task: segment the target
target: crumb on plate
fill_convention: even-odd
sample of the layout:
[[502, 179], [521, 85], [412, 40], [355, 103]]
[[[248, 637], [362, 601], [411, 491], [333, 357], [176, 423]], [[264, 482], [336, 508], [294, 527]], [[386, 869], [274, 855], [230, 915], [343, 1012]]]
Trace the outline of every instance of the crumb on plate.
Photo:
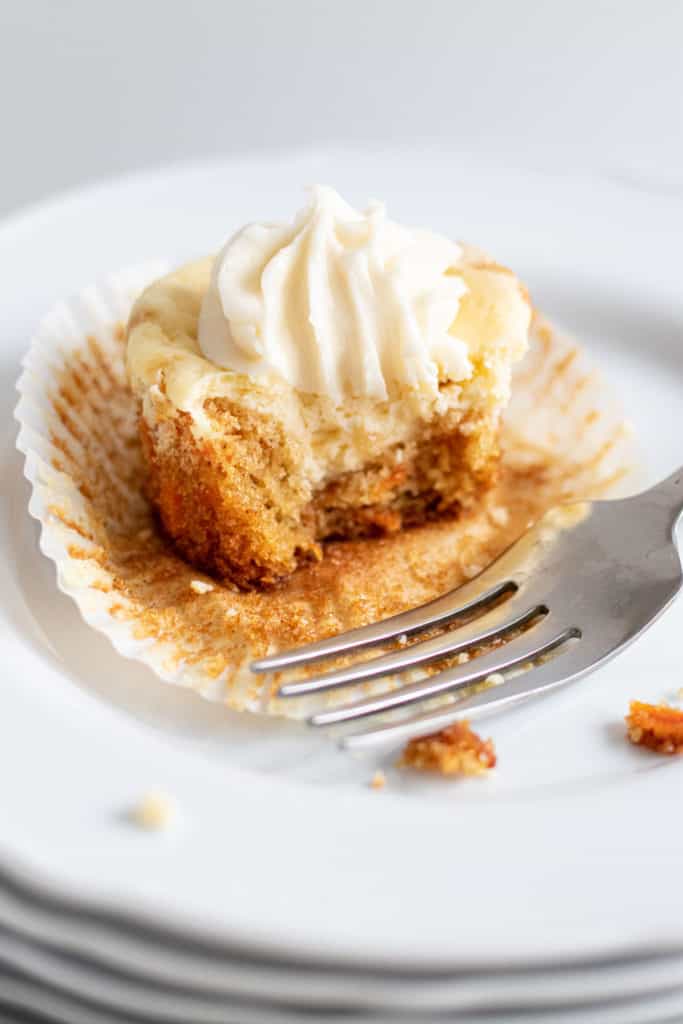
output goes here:
[[140, 827], [152, 831], [163, 830], [171, 824], [176, 814], [175, 804], [168, 796], [158, 791], [150, 791], [141, 798], [131, 811], [131, 820]]
[[632, 700], [626, 720], [629, 740], [636, 745], [643, 746], [658, 753], [668, 755], [683, 754], [683, 710], [671, 707], [665, 704], [655, 705]]
[[385, 787], [387, 779], [383, 771], [378, 770], [374, 774], [370, 782], [370, 787], [373, 789], [381, 789]]
[[466, 720], [454, 724], [436, 733], [410, 740], [404, 750], [399, 764], [423, 771], [434, 772], [445, 775], [463, 775], [468, 776], [485, 774], [496, 765], [496, 755], [492, 739], [483, 740], [471, 728]]

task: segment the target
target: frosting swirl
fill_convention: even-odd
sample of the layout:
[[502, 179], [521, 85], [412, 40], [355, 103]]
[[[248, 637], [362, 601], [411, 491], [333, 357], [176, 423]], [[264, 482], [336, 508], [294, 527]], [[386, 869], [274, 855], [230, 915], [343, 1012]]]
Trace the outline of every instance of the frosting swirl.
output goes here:
[[468, 380], [473, 373], [466, 342], [450, 333], [467, 286], [458, 271], [463, 255], [459, 245], [437, 234], [407, 228], [388, 220], [383, 204], [373, 203], [363, 213], [352, 208], [332, 188], [315, 186], [308, 206], [289, 224], [250, 224], [238, 231], [217, 256], [199, 320], [199, 344], [203, 355], [217, 366], [255, 377], [278, 376], [300, 391], [327, 396], [337, 404], [350, 397], [365, 397], [380, 401], [402, 397], [411, 392], [436, 397], [440, 382]]

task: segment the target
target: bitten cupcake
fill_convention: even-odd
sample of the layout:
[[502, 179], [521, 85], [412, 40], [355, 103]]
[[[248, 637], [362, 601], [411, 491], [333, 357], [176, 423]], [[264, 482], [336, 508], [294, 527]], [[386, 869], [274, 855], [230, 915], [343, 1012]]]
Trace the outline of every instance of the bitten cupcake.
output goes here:
[[274, 584], [291, 574], [302, 561], [323, 558], [322, 541], [386, 534], [471, 508], [496, 478], [500, 416], [509, 400], [512, 366], [526, 352], [531, 314], [527, 292], [514, 275], [472, 248], [427, 231], [410, 229], [390, 221], [380, 203], [357, 212], [330, 188], [316, 187], [306, 208], [289, 224], [250, 224], [236, 233], [217, 256], [190, 264], [152, 284], [135, 303], [128, 326], [127, 363], [130, 381], [139, 405], [139, 423], [148, 472], [148, 491], [165, 531], [184, 558], [203, 570], [247, 588]]

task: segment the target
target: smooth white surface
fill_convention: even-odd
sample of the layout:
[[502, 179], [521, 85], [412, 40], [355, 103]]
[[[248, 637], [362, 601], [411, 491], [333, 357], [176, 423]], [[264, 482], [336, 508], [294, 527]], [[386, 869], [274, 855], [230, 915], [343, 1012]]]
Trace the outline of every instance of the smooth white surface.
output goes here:
[[[42, 1014], [49, 1018], [66, 1021], [70, 1024], [140, 1024], [150, 1016], [138, 1017], [125, 1010], [123, 1019], [117, 1010], [110, 1009], [101, 1003], [84, 1005], [77, 997], [43, 986], [33, 978], [21, 979], [6, 976], [0, 971], [0, 994], [5, 1002], [14, 1008]], [[593, 1024], [597, 1019], [602, 1024], [677, 1024], [683, 1011], [683, 998], [679, 990], [605, 1006], [588, 1005], [583, 1007], [525, 1013], [520, 1019], [526, 1024]], [[251, 1007], [244, 1004], [221, 1009], [206, 1017], [193, 1017], [193, 1021], [203, 1024], [299, 1024], [311, 1018], [298, 1011], [261, 1004]], [[445, 1017], [426, 1014], [397, 1016], [396, 1011], [365, 1014], [361, 1012], [343, 1018], [350, 1024], [398, 1024], [402, 1020], [414, 1024], [440, 1024]], [[500, 1010], [489, 1013], [449, 1012], [447, 1019], [455, 1024], [501, 1024]], [[316, 1024], [340, 1020], [335, 1012], [328, 1014], [323, 1010], [315, 1013]], [[184, 1018], [174, 1015], [163, 1018], [164, 1022], [179, 1021], [184, 1023]], [[3, 1017], [0, 1003], [0, 1022], [8, 1019]]]
[[39, 901], [39, 893], [24, 902], [4, 890], [0, 894], [0, 962], [25, 969], [45, 983], [62, 984], [66, 990], [84, 996], [89, 992], [112, 1005], [121, 1005], [130, 997], [138, 1007], [155, 1005], [160, 1013], [177, 994], [194, 999], [192, 1021], [199, 1024], [201, 1006], [207, 1014], [240, 999], [260, 1001], [266, 992], [270, 1001], [293, 1007], [332, 1007], [349, 1011], [439, 1012], [444, 1010], [466, 1012], [518, 1007], [555, 1009], [601, 1001], [637, 1000], [683, 987], [683, 957], [659, 957], [644, 961], [594, 962], [588, 965], [556, 965], [554, 969], [513, 972], [503, 970], [419, 975], [349, 972], [311, 967], [295, 961], [271, 963], [236, 959], [225, 953], [215, 958], [204, 949], [164, 945], [163, 937], [114, 928], [110, 922], [71, 917], [65, 908], [47, 907]]
[[[678, 647], [682, 609], [678, 606], [623, 658], [572, 690], [489, 723], [500, 753], [500, 770], [490, 780], [459, 784], [392, 778], [385, 792], [366, 790], [373, 764], [353, 763], [293, 726], [236, 717], [164, 688], [145, 671], [116, 658], [106, 642], [89, 631], [54, 587], [50, 567], [35, 551], [35, 527], [28, 520], [18, 458], [10, 454], [3, 468], [2, 551], [8, 567], [0, 608], [4, 665], [0, 803], [5, 821], [0, 848], [76, 894], [169, 916], [228, 939], [321, 957], [389, 963], [461, 965], [577, 957], [632, 948], [683, 947], [680, 904], [671, 898], [683, 852], [683, 825], [672, 812], [680, 797], [681, 765], [628, 748], [621, 721], [630, 697], [664, 699], [680, 687]], [[682, 303], [677, 248], [683, 226], [683, 204], [593, 181], [487, 170], [445, 153], [377, 153], [331, 153], [181, 170], [99, 188], [13, 220], [0, 233], [0, 265], [6, 296], [1, 335], [3, 410], [12, 408], [11, 389], [23, 345], [46, 306], [107, 270], [158, 255], [177, 260], [210, 250], [227, 223], [288, 209], [303, 179], [333, 180], [352, 196], [382, 189], [403, 219], [435, 224], [445, 208], [444, 232], [453, 224], [516, 268], [543, 309], [585, 338], [623, 394], [656, 476], [675, 468], [683, 454], [671, 424], [683, 415], [681, 336]], [[183, 822], [167, 836], [143, 834], [123, 825], [120, 812], [154, 783], [171, 792], [182, 808]], [[646, 890], [632, 883], [647, 877]]]

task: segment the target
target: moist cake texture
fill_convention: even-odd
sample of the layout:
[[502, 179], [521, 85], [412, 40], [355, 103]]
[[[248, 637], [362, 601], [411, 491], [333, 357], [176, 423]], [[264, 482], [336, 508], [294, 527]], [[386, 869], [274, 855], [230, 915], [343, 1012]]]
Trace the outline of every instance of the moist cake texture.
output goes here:
[[492, 739], [484, 740], [471, 729], [468, 721], [459, 721], [437, 732], [410, 740], [406, 745], [399, 764], [421, 771], [447, 775], [460, 775], [464, 776], [483, 775], [495, 767], [497, 759]]
[[660, 754], [673, 755], [683, 754], [683, 710], [666, 705], [655, 705], [638, 701], [632, 701], [626, 718], [628, 738], [634, 745], [643, 746]]
[[127, 371], [137, 402], [149, 493], [166, 532], [182, 555], [196, 567], [247, 588], [279, 582], [303, 562], [321, 558], [321, 541], [383, 535], [471, 508], [496, 478], [500, 416], [509, 398], [512, 365], [526, 350], [530, 313], [528, 297], [514, 275], [473, 249], [390, 223], [378, 205], [360, 215], [329, 189], [317, 189], [310, 204], [291, 225], [250, 225], [232, 238], [220, 255], [184, 267], [150, 286], [133, 307], [128, 329]]

